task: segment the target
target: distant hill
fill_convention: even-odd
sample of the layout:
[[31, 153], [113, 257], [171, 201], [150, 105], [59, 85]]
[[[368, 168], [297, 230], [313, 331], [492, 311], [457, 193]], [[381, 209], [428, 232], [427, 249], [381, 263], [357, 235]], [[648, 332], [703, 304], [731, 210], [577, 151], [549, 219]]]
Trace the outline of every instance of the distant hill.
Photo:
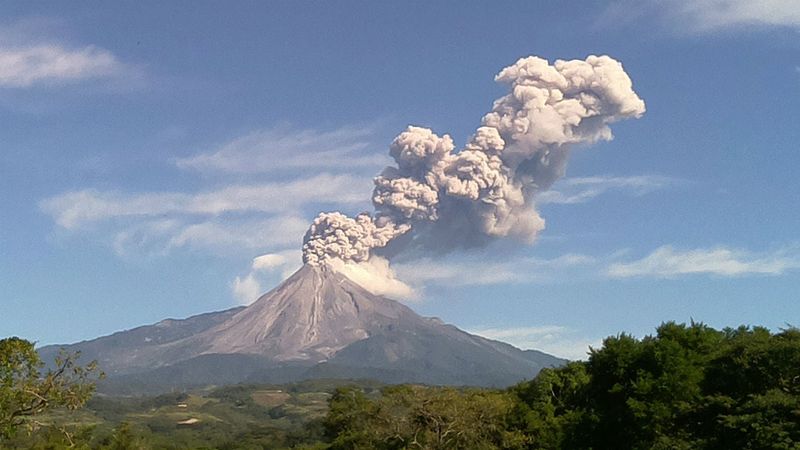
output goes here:
[[109, 377], [100, 386], [101, 391], [123, 393], [156, 392], [202, 385], [247, 382], [281, 383], [314, 378], [373, 379], [390, 383], [406, 382], [449, 385], [506, 386], [535, 376], [542, 368], [563, 365], [566, 361], [538, 351], [524, 351], [510, 345], [473, 335], [435, 319], [421, 317], [399, 302], [372, 294], [343, 275], [324, 266], [306, 265], [281, 284], [249, 306], [195, 316], [181, 320], [169, 320], [66, 346], [47, 346], [39, 350], [45, 360], [52, 360], [59, 348], [82, 352], [81, 361], [97, 360]]

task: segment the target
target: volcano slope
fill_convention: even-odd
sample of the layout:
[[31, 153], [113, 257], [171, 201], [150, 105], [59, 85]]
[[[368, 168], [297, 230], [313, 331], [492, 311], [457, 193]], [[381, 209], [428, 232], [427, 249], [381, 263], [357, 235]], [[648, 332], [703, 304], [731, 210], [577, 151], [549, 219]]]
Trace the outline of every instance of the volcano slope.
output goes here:
[[59, 348], [81, 352], [81, 361], [97, 360], [107, 376], [98, 389], [111, 393], [144, 393], [201, 386], [249, 382], [281, 383], [316, 378], [372, 379], [390, 383], [419, 383], [443, 385], [506, 386], [535, 376], [542, 368], [563, 365], [566, 361], [535, 350], [521, 350], [508, 344], [469, 334], [438, 319], [421, 317], [402, 303], [369, 292], [343, 275], [325, 266], [305, 265], [277, 287], [248, 306], [194, 316], [183, 320], [168, 319], [157, 323], [70, 345], [43, 347], [40, 352], [45, 360], [52, 360]]

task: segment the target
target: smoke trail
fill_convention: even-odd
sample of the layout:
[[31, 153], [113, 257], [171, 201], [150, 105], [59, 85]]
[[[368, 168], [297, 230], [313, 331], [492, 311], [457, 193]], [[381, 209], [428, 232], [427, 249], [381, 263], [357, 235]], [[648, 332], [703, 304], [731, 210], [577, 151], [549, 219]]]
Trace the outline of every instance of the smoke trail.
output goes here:
[[546, 224], [535, 208], [535, 194], [547, 189], [564, 174], [570, 149], [574, 144], [589, 144], [613, 138], [609, 125], [619, 120], [640, 117], [645, 111], [644, 103], [633, 90], [631, 81], [619, 62], [607, 56], [590, 56], [585, 60], [557, 61], [553, 64], [539, 57], [526, 57], [499, 72], [494, 80], [509, 86], [509, 93], [495, 101], [491, 111], [482, 118], [481, 125], [463, 148], [456, 152], [450, 135], [439, 136], [429, 129], [410, 126], [396, 137], [389, 148], [397, 166], [388, 167], [376, 177], [373, 195], [374, 214], [362, 213], [354, 219], [339, 213], [322, 213], [314, 220], [304, 239], [303, 258], [305, 263], [316, 264], [331, 260], [360, 263], [368, 260], [375, 249], [384, 247], [396, 237], [410, 232], [416, 242], [446, 250], [480, 245], [494, 238], [511, 237], [531, 243]]

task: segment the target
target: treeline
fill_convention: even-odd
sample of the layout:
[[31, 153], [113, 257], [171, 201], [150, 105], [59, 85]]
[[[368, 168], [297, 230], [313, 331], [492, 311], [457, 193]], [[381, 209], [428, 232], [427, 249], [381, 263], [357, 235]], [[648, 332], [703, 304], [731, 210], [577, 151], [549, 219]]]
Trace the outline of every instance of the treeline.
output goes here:
[[[534, 379], [504, 390], [414, 386], [385, 386], [367, 383], [344, 387], [332, 381], [313, 381], [287, 386], [228, 386], [201, 392], [168, 394], [147, 399], [96, 397], [77, 411], [54, 410], [21, 423], [43, 425], [32, 433], [25, 432], [37, 427], [21, 427], [13, 434], [13, 413], [23, 405], [43, 405], [38, 398], [45, 396], [49, 405], [76, 405], [73, 385], [52, 376], [40, 378], [32, 364], [20, 364], [19, 341], [7, 340], [0, 348], [0, 413], [1, 448], [163, 449], [200, 448], [241, 449], [303, 448], [310, 449], [604, 449], [800, 449], [800, 330], [793, 328], [774, 333], [762, 327], [715, 330], [702, 324], [664, 323], [653, 336], [638, 339], [626, 334], [608, 338], [583, 361], [544, 370]], [[187, 416], [201, 420], [193, 425], [180, 425]]]
[[800, 449], [800, 330], [789, 329], [773, 334], [763, 328], [714, 329], [701, 324], [683, 325], [668, 322], [657, 329], [657, 334], [640, 339], [624, 334], [604, 340], [602, 348], [592, 351], [587, 362], [574, 362], [560, 368], [543, 370], [536, 378], [505, 391], [411, 387], [389, 387], [378, 397], [369, 397], [357, 388], [338, 389], [332, 398], [324, 426], [331, 449], [452, 449], [721, 449]]

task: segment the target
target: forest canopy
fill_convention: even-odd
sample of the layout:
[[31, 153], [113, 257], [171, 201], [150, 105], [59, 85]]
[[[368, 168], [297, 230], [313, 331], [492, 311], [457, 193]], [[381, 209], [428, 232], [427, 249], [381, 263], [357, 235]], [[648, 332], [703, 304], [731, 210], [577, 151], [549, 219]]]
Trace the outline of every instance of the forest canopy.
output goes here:
[[587, 361], [544, 370], [534, 379], [502, 392], [476, 392], [471, 390], [390, 388], [380, 398], [371, 400], [353, 390], [341, 389], [334, 394], [325, 426], [334, 449], [377, 448], [393, 449], [417, 448], [642, 449], [800, 449], [800, 330], [790, 328], [774, 334], [762, 327], [717, 330], [699, 323], [686, 324], [663, 323], [654, 335], [638, 339], [626, 334], [607, 338], [600, 349], [592, 350]]

